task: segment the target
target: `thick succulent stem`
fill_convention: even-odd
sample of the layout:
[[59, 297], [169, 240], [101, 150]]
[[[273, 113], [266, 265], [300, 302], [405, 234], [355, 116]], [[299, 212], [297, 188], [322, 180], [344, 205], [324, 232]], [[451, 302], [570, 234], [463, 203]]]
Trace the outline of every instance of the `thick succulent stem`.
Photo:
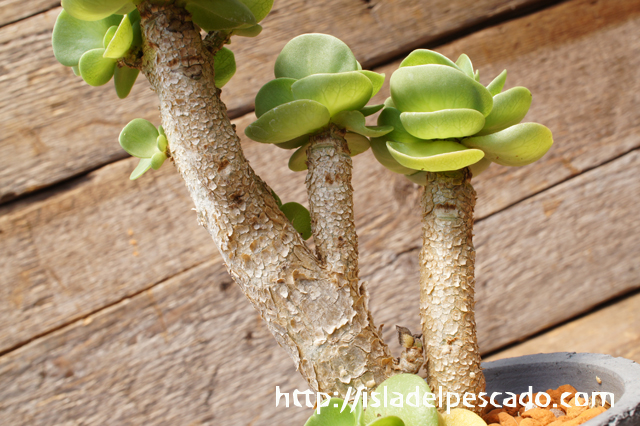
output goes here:
[[210, 233], [235, 281], [260, 314], [280, 345], [288, 352], [297, 367], [313, 389], [328, 392], [336, 391], [343, 395], [349, 386], [375, 386], [391, 374], [388, 351], [370, 320], [364, 297], [354, 297], [351, 286], [346, 286], [320, 263], [279, 209], [267, 185], [255, 175], [244, 156], [237, 136], [214, 84], [213, 53], [204, 45], [199, 33], [184, 10], [171, 5], [155, 5], [144, 2], [140, 6], [144, 39], [142, 69], [159, 98], [162, 121], [176, 167], [186, 184], [194, 203], [199, 222]]
[[480, 364], [481, 360], [477, 342], [474, 314], [474, 274], [475, 252], [472, 241], [473, 227], [473, 216], [476, 194], [470, 183], [471, 173], [466, 169], [452, 172], [428, 173], [423, 200], [423, 245], [420, 255], [421, 276], [420, 283], [420, 309], [426, 356], [427, 380], [433, 392], [437, 392], [440, 386], [444, 392], [455, 392], [462, 398], [465, 392], [477, 394], [485, 389], [485, 381]]

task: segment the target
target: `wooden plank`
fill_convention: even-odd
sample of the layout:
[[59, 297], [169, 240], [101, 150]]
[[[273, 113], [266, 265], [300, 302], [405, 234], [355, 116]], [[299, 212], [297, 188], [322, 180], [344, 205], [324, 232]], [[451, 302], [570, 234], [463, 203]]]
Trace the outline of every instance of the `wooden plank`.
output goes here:
[[[304, 382], [237, 287], [232, 285], [218, 258], [207, 262], [121, 302], [0, 357], [0, 415], [9, 424], [51, 425], [98, 424], [198, 425], [203, 424], [254, 425], [303, 424], [310, 410], [275, 408], [275, 385], [290, 393], [294, 388], [305, 389]], [[481, 281], [478, 324], [484, 347], [492, 338], [487, 332], [507, 325], [517, 331], [550, 315], [549, 300], [565, 300], [555, 305], [562, 316], [575, 309], [566, 307], [599, 296], [598, 300], [618, 291], [626, 282], [638, 286], [638, 271], [628, 268], [640, 253], [633, 236], [640, 228], [637, 215], [629, 214], [640, 209], [638, 170], [640, 163], [639, 150], [582, 175], [483, 221], [477, 232], [481, 243], [478, 254], [483, 277], [492, 276], [492, 271], [503, 270], [506, 261], [513, 266], [498, 282]], [[370, 278], [373, 314], [389, 324], [417, 322], [417, 281], [414, 276], [416, 251], [399, 257], [389, 269], [376, 271]], [[518, 264], [488, 255], [495, 238], [507, 242], [515, 233], [520, 238], [501, 254], [519, 256]], [[544, 205], [563, 199], [554, 215], [545, 215]], [[599, 269], [585, 268], [583, 262], [592, 262], [590, 255], [599, 257]], [[528, 225], [514, 230], [523, 217]], [[565, 280], [568, 275], [575, 277], [569, 285]], [[612, 265], [617, 260], [625, 268]], [[499, 223], [505, 227], [496, 233]], [[555, 271], [556, 280], [548, 279]], [[391, 326], [385, 334], [393, 334]]]
[[[0, 29], [0, 57], [5, 65], [0, 77], [0, 119], [3, 123], [0, 142], [4, 154], [0, 159], [0, 202], [55, 183], [126, 156], [115, 141], [122, 127], [135, 116], [158, 121], [158, 102], [146, 83], [139, 83], [126, 101], [118, 100], [111, 84], [98, 88], [91, 88], [54, 60], [50, 43], [51, 33], [59, 8]], [[273, 64], [277, 55], [287, 41], [297, 35], [309, 32], [331, 33], [350, 45], [358, 58], [365, 64], [378, 62], [422, 44], [503, 13], [548, 0], [428, 0], [365, 1], [334, 0], [319, 2], [291, 0], [275, 2], [275, 10], [264, 20], [264, 33], [257, 39], [235, 38], [231, 46], [240, 68], [222, 94], [232, 115], [238, 116], [251, 110], [256, 91], [273, 76]]]
[[[6, 350], [137, 292], [217, 255], [206, 233], [196, 226], [189, 199], [179, 179], [169, 166], [133, 184], [126, 180], [134, 162], [127, 160], [97, 171], [62, 188], [4, 206], [0, 211], [0, 275], [3, 279], [0, 289], [0, 352]], [[360, 244], [362, 274], [367, 277], [420, 244], [419, 189], [404, 178], [384, 170], [368, 152], [355, 159], [355, 205]], [[563, 65], [557, 90], [569, 97], [571, 93], [563, 91], [564, 85], [573, 90], [569, 77], [580, 73], [587, 63], [571, 54], [578, 40], [585, 58], [599, 57], [602, 62], [613, 62], [620, 56], [633, 65], [640, 55], [640, 40], [630, 37], [628, 46], [617, 48], [615, 42], [640, 24], [637, 16], [628, 11], [630, 22], [609, 11], [627, 3], [610, 8], [584, 1], [573, 1], [533, 16], [512, 22], [500, 30], [515, 36], [522, 30], [536, 40], [551, 27], [562, 26], [569, 39], [558, 38], [556, 47], [546, 57]], [[575, 99], [582, 109], [566, 109], [556, 133], [556, 147], [573, 152], [583, 168], [594, 167], [639, 141], [638, 110], [617, 108], [607, 119], [621, 126], [615, 130], [622, 147], [606, 148], [614, 143], [609, 138], [599, 137], [601, 121], [595, 118], [585, 122], [583, 113], [599, 111], [601, 100], [581, 93], [584, 97]], [[503, 208], [512, 200], [527, 197], [539, 189], [542, 171], [551, 174], [559, 160], [553, 150], [540, 164], [502, 174], [490, 171], [480, 177], [476, 185], [479, 189], [478, 217]], [[245, 150], [254, 167], [286, 201], [304, 201], [304, 174], [294, 174], [286, 169], [287, 152], [247, 141]], [[620, 87], [614, 81], [609, 87], [619, 88], [621, 106], [629, 104], [640, 79], [633, 79], [640, 67], [626, 67], [618, 75]], [[616, 24], [595, 26], [593, 35], [584, 35], [572, 26], [575, 21], [582, 29], [585, 17], [600, 13], [617, 17]], [[595, 93], [607, 90], [608, 75], [592, 81]], [[249, 115], [236, 122], [240, 132], [253, 118]], [[134, 238], [139, 245], [137, 258], [128, 242]], [[482, 33], [470, 37], [470, 46], [475, 46]], [[561, 173], [545, 184], [552, 185], [565, 176]], [[515, 196], [509, 179], [519, 182]], [[535, 84], [542, 86], [549, 80], [545, 77]], [[135, 231], [132, 237], [127, 236], [128, 229]]]
[[636, 294], [580, 318], [567, 323], [517, 345], [494, 354], [487, 358], [488, 361], [506, 358], [541, 353], [564, 352], [587, 352], [608, 354], [617, 357], [623, 357], [640, 363], [640, 294]]
[[40, 13], [60, 5], [60, 0], [0, 0], [0, 27]]

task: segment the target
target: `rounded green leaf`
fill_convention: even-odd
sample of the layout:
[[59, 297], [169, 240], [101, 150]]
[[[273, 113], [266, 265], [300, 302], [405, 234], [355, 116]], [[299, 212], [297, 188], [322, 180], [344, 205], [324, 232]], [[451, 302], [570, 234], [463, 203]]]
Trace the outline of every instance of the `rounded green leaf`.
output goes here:
[[206, 31], [229, 29], [235, 28], [244, 25], [252, 26], [257, 24], [256, 19], [250, 9], [242, 2], [238, 0], [188, 0], [185, 7], [192, 15], [193, 22]]
[[309, 146], [309, 143], [301, 146], [291, 155], [288, 164], [289, 169], [296, 172], [301, 171], [307, 170], [308, 166], [307, 165], [307, 150]]
[[476, 136], [464, 139], [462, 142], [468, 147], [480, 149], [485, 152], [486, 158], [498, 164], [509, 166], [523, 166], [534, 162], [541, 158], [550, 148], [553, 143], [553, 137], [551, 131], [546, 127], [537, 123], [521, 123], [510, 127], [504, 130], [484, 136]]
[[157, 127], [159, 128], [158, 129], [159, 135], [165, 136], [166, 139], [166, 135], [162, 125], [161, 125]]
[[359, 110], [365, 117], [372, 115], [384, 108], [385, 104], [378, 104], [380, 105], [376, 105], [366, 106], [364, 107]]
[[262, 31], [262, 26], [258, 24], [252, 26], [244, 28], [237, 28], [233, 30], [233, 35], [236, 35], [244, 37], [257, 37]]
[[474, 77], [475, 81], [479, 82], [480, 78], [479, 74], [479, 70], [476, 70], [474, 74]]
[[395, 104], [394, 103], [392, 98], [390, 97], [388, 97], [384, 102], [383, 104], [385, 107], [396, 108]]
[[422, 142], [422, 140], [412, 135], [405, 129], [401, 120], [401, 112], [394, 108], [388, 107], [382, 111], [378, 118], [378, 126], [391, 126], [394, 130], [385, 136], [385, 141], [395, 141], [405, 143], [417, 143]]
[[368, 138], [357, 133], [346, 132], [345, 136], [351, 157], [358, 155], [368, 150], [370, 146], [370, 142]]
[[114, 83], [117, 95], [121, 99], [126, 98], [129, 94], [139, 74], [139, 70], [125, 66], [121, 67], [117, 66], [114, 71]]
[[115, 25], [110, 27], [104, 35], [103, 42], [103, 47], [106, 49], [113, 38], [118, 28], [119, 27]]
[[368, 137], [379, 137], [388, 134], [395, 129], [391, 126], [386, 126], [366, 127], [365, 122], [365, 116], [359, 111], [342, 111], [334, 116], [331, 121], [342, 128]]
[[157, 139], [159, 135], [158, 131], [152, 123], [145, 119], [137, 118], [130, 122], [124, 127], [119, 136], [119, 142], [123, 149], [132, 156], [140, 158], [150, 158], [158, 151], [157, 144]]
[[255, 99], [255, 113], [258, 118], [268, 111], [275, 107], [295, 100], [291, 90], [291, 85], [297, 80], [289, 78], [277, 78], [266, 83], [258, 92]]
[[271, 193], [275, 200], [279, 208], [280, 207], [282, 206], [282, 202], [279, 196], [271, 188]]
[[268, 15], [271, 10], [273, 6], [274, 0], [241, 0], [243, 4], [247, 6], [253, 14], [255, 18], [256, 22], [260, 22]]
[[330, 114], [325, 106], [317, 102], [310, 100], [297, 100], [276, 107], [265, 113], [245, 129], [245, 134], [254, 141], [266, 143], [282, 143], [316, 131], [327, 125], [330, 119]]
[[358, 67], [355, 57], [347, 45], [337, 38], [329, 35], [313, 33], [301, 35], [294, 38], [285, 45], [278, 57], [275, 64], [275, 76], [299, 79], [318, 73], [338, 73], [352, 71], [356, 71]]
[[117, 11], [114, 13], [120, 15], [129, 14], [132, 12], [137, 11], [136, 5], [132, 2], [128, 3], [123, 6]]
[[470, 136], [476, 134], [483, 126], [485, 122], [485, 117], [478, 110], [461, 108], [459, 109], [449, 109], [432, 112], [407, 112], [401, 113], [400, 118], [405, 129], [413, 136], [423, 139], [439, 139], [456, 138]]
[[308, 419], [304, 426], [356, 426], [356, 413], [351, 411], [351, 407], [349, 404], [342, 410], [344, 402], [339, 398], [331, 398], [327, 406], [320, 406], [315, 410], [313, 415]]
[[90, 50], [84, 53], [80, 59], [79, 64], [79, 69], [81, 76], [85, 82], [92, 86], [100, 86], [106, 84], [114, 74], [116, 66], [116, 60], [109, 58], [103, 58], [104, 48], [99, 48]]
[[[159, 151], [165, 153], [168, 147], [168, 142], [166, 137], [164, 134], [160, 133], [156, 139], [156, 146]], [[158, 130], [160, 130], [162, 126], [160, 126]]]
[[[381, 417], [394, 416], [398, 417], [403, 421], [406, 426], [438, 426], [438, 420], [437, 411], [435, 407], [428, 407], [423, 403], [425, 393], [432, 393], [425, 380], [416, 375], [410, 374], [397, 374], [382, 382], [375, 390], [378, 394], [380, 401], [380, 407], [373, 407], [370, 405], [364, 410], [364, 419], [366, 424], [369, 424]], [[402, 407], [395, 407], [390, 404], [398, 396], [402, 397]], [[387, 401], [384, 405], [383, 396], [387, 394]]]
[[401, 62], [400, 67], [416, 66], [421, 65], [437, 64], [449, 66], [460, 71], [463, 71], [454, 62], [440, 53], [426, 49], [417, 49], [412, 52]]
[[410, 175], [406, 175], [407, 179], [408, 179], [412, 182], [422, 186], [426, 186], [427, 184], [427, 172], [423, 171], [418, 172]]
[[308, 76], [292, 84], [291, 89], [295, 100], [307, 99], [316, 101], [326, 106], [332, 116], [342, 111], [349, 110], [357, 110], [363, 108], [371, 97], [372, 89], [372, 85], [369, 79], [358, 71], [333, 74], [316, 74]]
[[52, 42], [54, 55], [61, 64], [67, 66], [77, 66], [82, 55], [86, 52], [90, 50], [104, 47], [103, 42], [104, 42], [105, 34], [111, 26], [117, 26], [120, 20], [120, 16], [113, 16], [102, 20], [91, 22], [81, 20], [72, 16], [64, 10], [58, 16], [55, 23], [52, 36]]
[[79, 76], [80, 76], [80, 74], [78, 66], [76, 65], [71, 67], [74, 74], [74, 75]]
[[415, 173], [415, 170], [406, 167], [397, 162], [389, 152], [387, 145], [387, 137], [382, 137], [380, 138], [375, 138], [371, 139], [370, 143], [372, 151], [377, 161], [392, 172], [405, 175]]
[[486, 118], [484, 126], [477, 134], [477, 136], [491, 134], [517, 124], [524, 119], [530, 107], [532, 100], [532, 96], [530, 91], [523, 87], [515, 87], [504, 92], [498, 94], [494, 96], [494, 105], [492, 111]]
[[404, 422], [398, 417], [394, 416], [388, 416], [386, 417], [380, 418], [376, 420], [368, 425], [366, 426], [405, 426]]
[[401, 68], [394, 72], [390, 82], [392, 100], [401, 112], [432, 112], [447, 109], [465, 108], [479, 110], [485, 117], [490, 113], [493, 103], [493, 98], [487, 89], [475, 80], [448, 66], [440, 65], [420, 65]]
[[150, 169], [152, 165], [152, 161], [151, 158], [141, 158], [136, 167], [133, 171], [130, 176], [130, 180], [135, 180], [137, 179]]
[[495, 97], [497, 95], [501, 92], [506, 82], [507, 75], [507, 71], [506, 69], [496, 77], [487, 87], [487, 88], [491, 94], [491, 95]]
[[375, 96], [383, 86], [385, 78], [385, 74], [383, 72], [382, 74], [371, 71], [365, 70], [357, 70], [361, 73], [367, 77], [371, 82], [373, 88], [372, 92], [371, 97]]
[[236, 71], [236, 66], [235, 57], [232, 51], [224, 47], [215, 54], [214, 61], [214, 74], [215, 72], [214, 81], [216, 87], [221, 88], [232, 78]]
[[103, 19], [116, 13], [128, 4], [133, 2], [130, 0], [62, 0], [62, 6], [67, 13], [78, 19], [86, 21], [94, 21]]
[[477, 176], [483, 172], [491, 165], [491, 162], [488, 158], [484, 157], [479, 161], [469, 166], [468, 167], [471, 172], [473, 177]]
[[456, 62], [456, 65], [469, 77], [474, 79], [475, 81], [475, 74], [474, 72], [472, 63], [470, 59], [467, 55], [463, 53], [459, 57]]
[[294, 202], [289, 202], [280, 206], [280, 208], [296, 230], [301, 234], [303, 239], [306, 240], [312, 236], [310, 212], [305, 207], [298, 203]]
[[283, 149], [295, 149], [309, 142], [309, 135], [304, 135], [286, 142], [279, 143], [273, 144], [277, 147]]
[[453, 141], [436, 140], [434, 141], [427, 141], [416, 144], [406, 144], [395, 142], [387, 142], [387, 146], [391, 155], [403, 166], [416, 170], [420, 170], [432, 172], [436, 172], [458, 170], [475, 163], [482, 159], [484, 155], [483, 151], [476, 149], [469, 149], [463, 145]]
[[151, 161], [151, 166], [154, 170], [158, 170], [162, 165], [167, 158], [166, 154], [162, 152], [157, 152], [152, 156]]
[[124, 15], [121, 22], [106, 49], [103, 55], [106, 58], [110, 58], [117, 59], [123, 57], [130, 49], [134, 38], [133, 29], [128, 15]]

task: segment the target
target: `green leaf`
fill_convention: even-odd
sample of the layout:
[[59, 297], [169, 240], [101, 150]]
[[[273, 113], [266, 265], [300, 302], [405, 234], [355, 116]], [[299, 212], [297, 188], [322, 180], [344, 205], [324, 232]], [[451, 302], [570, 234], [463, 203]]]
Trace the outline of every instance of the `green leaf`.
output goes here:
[[351, 406], [348, 404], [341, 412], [344, 402], [341, 398], [331, 398], [329, 401], [328, 406], [318, 406], [314, 413], [307, 421], [304, 426], [352, 426], [356, 425], [356, 414], [351, 412]]
[[479, 74], [479, 70], [476, 70], [474, 74], [474, 77], [475, 81], [479, 82], [480, 78]]
[[309, 135], [304, 135], [286, 142], [279, 143], [273, 144], [277, 147], [283, 149], [295, 149], [309, 142]]
[[109, 43], [103, 55], [106, 58], [110, 58], [117, 59], [123, 57], [130, 49], [134, 38], [133, 29], [128, 15], [124, 15], [120, 24], [117, 29], [117, 30]]
[[472, 109], [460, 108], [458, 109], [447, 109], [434, 112], [407, 112], [401, 113], [400, 118], [405, 129], [412, 135], [421, 139], [443, 139], [464, 137], [474, 135], [481, 129], [485, 123], [485, 118], [479, 111]]
[[362, 153], [368, 150], [370, 146], [370, 142], [368, 138], [357, 133], [347, 132], [345, 135], [345, 139], [347, 142], [348, 147], [350, 152], [350, 156], [353, 157]]
[[67, 66], [77, 66], [82, 55], [86, 52], [90, 50], [104, 47], [103, 43], [105, 34], [111, 26], [117, 26], [120, 20], [118, 16], [113, 16], [102, 20], [91, 22], [81, 20], [74, 17], [63, 10], [58, 16], [55, 23], [52, 36], [52, 42], [54, 55], [61, 64]]
[[[406, 426], [437, 426], [438, 422], [437, 411], [435, 407], [427, 407], [423, 402], [425, 393], [432, 393], [424, 379], [412, 374], [397, 374], [382, 382], [375, 390], [381, 400], [380, 407], [372, 407], [370, 403], [364, 413], [364, 420], [367, 425], [381, 417], [395, 416], [400, 418]], [[402, 395], [403, 407], [394, 407], [391, 403], [398, 395]], [[385, 393], [388, 399], [386, 404], [383, 403], [382, 398]], [[434, 404], [432, 399], [429, 403]], [[418, 405], [414, 408], [412, 405]]]
[[379, 137], [388, 134], [395, 129], [391, 126], [387, 126], [365, 127], [365, 117], [360, 111], [342, 111], [334, 116], [331, 120], [333, 122], [341, 128], [369, 137]]
[[401, 112], [432, 112], [447, 109], [467, 108], [477, 110], [486, 116], [490, 113], [493, 103], [493, 98], [487, 89], [472, 78], [450, 67], [442, 65], [420, 65], [400, 68], [392, 74], [390, 83], [392, 100]]
[[366, 106], [359, 110], [365, 117], [372, 115], [384, 108], [385, 104], [378, 104], [380, 105], [376, 105]]
[[104, 35], [103, 42], [103, 47], [106, 49], [113, 38], [118, 28], [119, 27], [115, 25], [110, 27]]
[[390, 97], [388, 97], [383, 103], [385, 107], [396, 108], [395, 103], [394, 103], [392, 98]]
[[151, 161], [151, 166], [154, 170], [158, 170], [162, 165], [167, 158], [166, 154], [162, 152], [157, 152], [152, 156]]
[[80, 74], [78, 66], [76, 65], [71, 67], [74, 74], [74, 75], [79, 76], [80, 76]]
[[462, 71], [455, 63], [440, 53], [426, 49], [417, 49], [412, 52], [401, 62], [400, 67], [404, 67], [413, 66], [435, 64], [445, 65], [453, 68]]
[[294, 38], [285, 45], [278, 57], [275, 64], [275, 76], [299, 79], [318, 73], [338, 73], [358, 70], [356, 58], [347, 45], [336, 37], [324, 34], [304, 34]]
[[166, 135], [162, 125], [161, 125], [157, 127], [159, 128], [158, 129], [159, 135], [165, 136], [166, 139]]
[[129, 94], [139, 74], [139, 70], [125, 66], [121, 67], [116, 67], [114, 71], [114, 82], [117, 95], [121, 99], [126, 98]]
[[385, 74], [383, 72], [382, 74], [371, 71], [363, 70], [357, 71], [366, 76], [371, 82], [373, 88], [372, 92], [371, 97], [375, 96], [383, 86], [385, 78]]
[[238, 28], [234, 29], [232, 34], [244, 37], [257, 37], [262, 31], [262, 26], [258, 24], [245, 28]]
[[253, 14], [255, 18], [256, 22], [260, 22], [268, 15], [271, 10], [273, 6], [274, 0], [241, 0], [243, 4], [247, 6]]
[[496, 96], [502, 91], [504, 86], [506, 82], [507, 75], [507, 71], [506, 69], [496, 77], [487, 87], [492, 96]]
[[375, 138], [371, 139], [370, 143], [372, 151], [377, 161], [392, 172], [405, 175], [415, 173], [415, 170], [406, 167], [397, 162], [390, 153], [386, 145], [387, 141], [387, 137], [383, 137], [379, 138]]
[[311, 219], [309, 211], [305, 207], [298, 203], [294, 202], [288, 202], [288, 203], [281, 205], [280, 208], [296, 230], [301, 234], [303, 239], [306, 240], [311, 237], [312, 233], [311, 228]]
[[467, 138], [462, 141], [466, 146], [480, 149], [485, 152], [486, 158], [498, 164], [509, 166], [523, 166], [534, 162], [541, 158], [550, 148], [553, 143], [553, 137], [551, 131], [546, 127], [537, 123], [521, 123], [510, 127], [504, 130], [484, 136], [476, 136]]
[[366, 426], [405, 426], [405, 424], [399, 417], [393, 416], [386, 416], [388, 417], [383, 417], [376, 420], [368, 425]]
[[97, 21], [108, 17], [116, 13], [128, 4], [133, 2], [130, 0], [62, 0], [62, 6], [67, 13], [76, 18], [85, 21]]
[[413, 174], [407, 175], [406, 174], [407, 179], [414, 183], [422, 186], [426, 186], [427, 184], [427, 172], [423, 171], [420, 171]]
[[[156, 139], [156, 146], [159, 151], [165, 153], [168, 147], [168, 142], [166, 137], [167, 136], [162, 133], [160, 133]], [[158, 130], [160, 130], [162, 126], [160, 126]]]
[[463, 53], [459, 57], [456, 62], [456, 65], [469, 77], [474, 79], [475, 81], [474, 69], [473, 71], [473, 66], [470, 59], [467, 55]]
[[297, 80], [289, 78], [277, 78], [266, 83], [258, 92], [255, 99], [255, 113], [258, 118], [268, 111], [275, 107], [295, 100], [290, 86]]
[[288, 164], [289, 169], [296, 172], [307, 170], [308, 167], [306, 163], [307, 161], [307, 154], [306, 152], [309, 146], [309, 143], [301, 146], [291, 155]]
[[235, 57], [232, 51], [224, 47], [215, 54], [214, 61], [214, 71], [215, 75], [214, 82], [217, 88], [221, 88], [232, 78], [236, 71], [236, 66]]
[[141, 158], [138, 164], [131, 174], [130, 176], [130, 180], [136, 180], [151, 168], [151, 158]]
[[454, 408], [448, 413], [443, 414], [442, 417], [443, 426], [486, 426], [487, 424], [480, 416], [473, 412], [467, 409], [463, 408]]
[[116, 66], [116, 60], [109, 58], [103, 58], [104, 48], [97, 48], [85, 52], [80, 59], [79, 64], [79, 70], [83, 80], [92, 86], [100, 86], [106, 84], [114, 74]]
[[157, 140], [159, 133], [155, 126], [147, 120], [139, 118], [135, 118], [124, 127], [119, 136], [119, 142], [123, 149], [132, 156], [140, 158], [150, 158], [158, 151], [157, 144]]
[[330, 114], [325, 106], [317, 102], [310, 100], [297, 100], [276, 107], [265, 113], [245, 129], [245, 134], [250, 138], [258, 142], [269, 143], [279, 143], [286, 142], [301, 136], [315, 132], [328, 124], [330, 119]]
[[329, 110], [331, 117], [339, 112], [347, 110], [357, 110], [363, 108], [371, 97], [372, 89], [372, 85], [369, 79], [358, 71], [333, 74], [317, 74], [308, 76], [292, 84], [291, 89], [295, 99], [309, 99], [323, 104]]
[[188, 0], [185, 7], [192, 15], [193, 22], [206, 31], [230, 29], [246, 24], [252, 26], [257, 24], [256, 18], [248, 7], [242, 2], [238, 0]]
[[275, 200], [279, 208], [280, 207], [282, 206], [282, 202], [278, 195], [271, 188], [271, 193]]
[[432, 172], [436, 172], [458, 170], [477, 162], [485, 155], [480, 149], [469, 149], [463, 145], [453, 141], [436, 140], [413, 144], [405, 144], [397, 142], [387, 142], [387, 146], [391, 155], [403, 166], [416, 170], [420, 170]]
[[378, 118], [378, 126], [391, 126], [394, 130], [385, 136], [385, 141], [394, 141], [406, 143], [420, 143], [422, 140], [412, 135], [405, 129], [401, 119], [401, 115], [400, 111], [394, 108], [388, 107], [383, 110]]
[[468, 167], [471, 172], [473, 177], [477, 176], [483, 172], [491, 165], [491, 162], [488, 158], [484, 157], [479, 161], [469, 166]]
[[[129, 14], [132, 12], [137, 11], [136, 5], [131, 2], [132, 3], [128, 3], [123, 6], [117, 11], [114, 13], [120, 15]], [[130, 0], [128, 1], [132, 1], [134, 0]]]
[[530, 107], [532, 100], [532, 96], [530, 91], [523, 87], [515, 87], [504, 92], [498, 94], [494, 96], [494, 103], [492, 111], [486, 118], [484, 126], [477, 134], [477, 136], [491, 134], [517, 124], [524, 119]]

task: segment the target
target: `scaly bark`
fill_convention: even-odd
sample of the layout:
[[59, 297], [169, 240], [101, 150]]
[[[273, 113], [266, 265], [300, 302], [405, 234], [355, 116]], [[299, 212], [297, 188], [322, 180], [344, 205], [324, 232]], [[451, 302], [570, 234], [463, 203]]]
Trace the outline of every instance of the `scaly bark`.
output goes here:
[[471, 175], [468, 169], [452, 172], [428, 173], [423, 200], [423, 245], [420, 255], [421, 276], [420, 283], [420, 309], [426, 356], [427, 379], [432, 391], [437, 393], [440, 386], [444, 392], [455, 392], [462, 398], [465, 392], [478, 394], [485, 389], [485, 380], [480, 365], [480, 355], [477, 342], [474, 314], [474, 275], [475, 253], [472, 241], [473, 223], [473, 211], [477, 195], [470, 183]]
[[187, 12], [170, 4], [162, 6], [145, 2], [140, 5], [144, 38], [142, 70], [159, 97], [162, 123], [168, 138], [172, 156], [194, 202], [199, 223], [210, 233], [222, 256], [231, 275], [260, 314], [278, 342], [289, 354], [297, 367], [313, 389], [328, 392], [336, 391], [343, 395], [349, 386], [374, 387], [391, 374], [389, 352], [370, 320], [364, 297], [354, 297], [351, 286], [341, 285], [334, 274], [321, 265], [279, 209], [266, 184], [256, 176], [244, 156], [237, 136], [214, 84], [213, 54], [204, 46], [199, 33], [192, 24]]

